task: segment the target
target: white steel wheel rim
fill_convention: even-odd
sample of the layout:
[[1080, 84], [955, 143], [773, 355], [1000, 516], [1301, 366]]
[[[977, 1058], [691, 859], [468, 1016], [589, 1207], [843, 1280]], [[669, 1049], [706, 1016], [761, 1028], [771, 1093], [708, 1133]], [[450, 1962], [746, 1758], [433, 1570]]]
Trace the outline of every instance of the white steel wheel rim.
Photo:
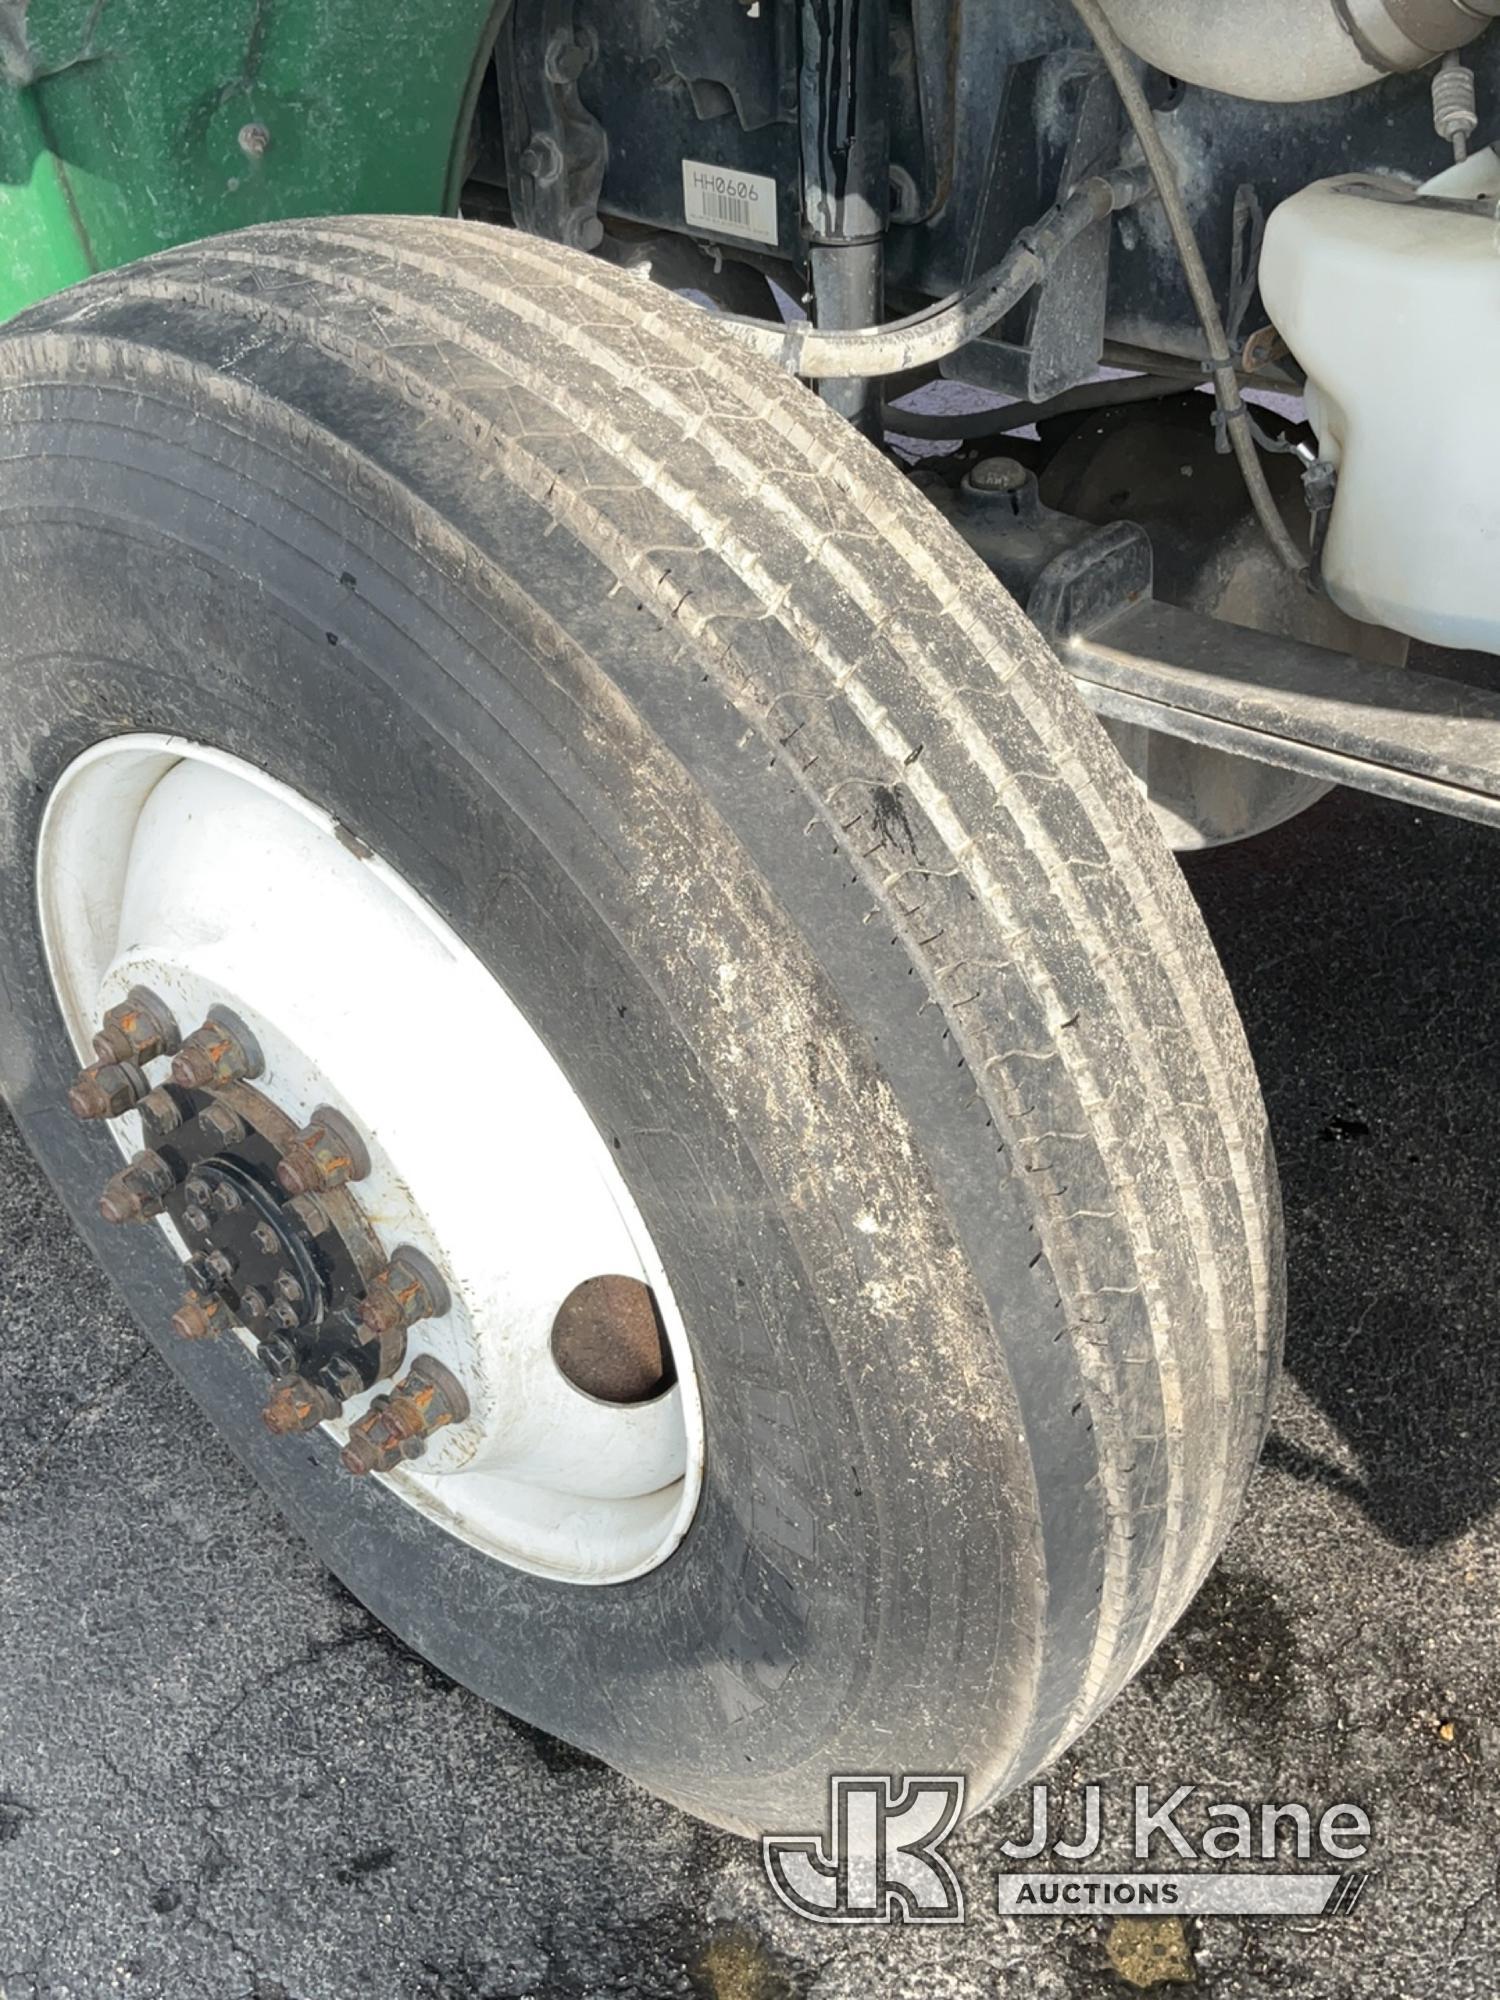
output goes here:
[[[351, 1189], [387, 1251], [415, 1245], [440, 1268], [453, 1294], [450, 1312], [413, 1328], [406, 1362], [430, 1352], [457, 1374], [470, 1398], [469, 1418], [434, 1435], [424, 1456], [379, 1479], [392, 1494], [471, 1546], [521, 1570], [583, 1584], [619, 1583], [655, 1568], [682, 1539], [699, 1501], [704, 1457], [702, 1410], [687, 1339], [663, 1266], [605, 1139], [545, 1044], [493, 976], [420, 895], [318, 807], [242, 759], [168, 735], [130, 734], [98, 743], [68, 766], [48, 799], [38, 844], [37, 885], [44, 953], [62, 1015], [83, 1063], [105, 1011], [141, 985], [168, 1002], [185, 1034], [217, 1004], [237, 1012], [261, 1043], [266, 1068], [254, 1085], [301, 1124], [317, 1106], [334, 1106], [354, 1122], [370, 1148], [371, 1174]], [[552, 1358], [551, 1331], [559, 1307], [578, 1284], [600, 1275], [635, 1278], [653, 1291], [677, 1380], [647, 1402], [605, 1403], [575, 1387]], [[487, 1057], [444, 1090], [443, 1054], [461, 1035]], [[339, 1443], [385, 1383], [351, 1401], [326, 1431]], [[146, 1144], [133, 1111], [110, 1127], [127, 1156]], [[400, 994], [395, 1008], [372, 997], [382, 985]], [[182, 1254], [173, 1224], [158, 1223]]]

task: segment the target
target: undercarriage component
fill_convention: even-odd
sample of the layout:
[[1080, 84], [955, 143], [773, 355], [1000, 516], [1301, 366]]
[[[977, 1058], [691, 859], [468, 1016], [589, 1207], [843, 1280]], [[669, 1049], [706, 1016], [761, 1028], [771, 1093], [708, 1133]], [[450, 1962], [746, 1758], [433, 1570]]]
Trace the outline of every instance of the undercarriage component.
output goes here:
[[1053, 633], [1053, 644], [1090, 705], [1102, 718], [1152, 729], [1283, 769], [1487, 825], [1500, 826], [1500, 695], [1464, 684], [1372, 663], [1272, 634], [1228, 632], [1221, 621], [1147, 600], [1115, 611], [1095, 624]]
[[1358, 89], [1391, 72], [1420, 68], [1475, 38], [1500, 11], [1500, 0], [1103, 0], [1107, 12], [1123, 41], [1139, 56], [1163, 72], [1238, 97], [1269, 102], [1311, 101]]

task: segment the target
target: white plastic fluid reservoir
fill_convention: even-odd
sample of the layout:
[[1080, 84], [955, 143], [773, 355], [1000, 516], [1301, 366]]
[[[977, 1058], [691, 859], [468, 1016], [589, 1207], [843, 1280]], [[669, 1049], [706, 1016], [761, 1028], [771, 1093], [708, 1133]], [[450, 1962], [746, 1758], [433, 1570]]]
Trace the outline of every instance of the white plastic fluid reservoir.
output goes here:
[[1307, 415], [1339, 480], [1321, 567], [1330, 597], [1353, 617], [1444, 645], [1500, 652], [1500, 158], [1489, 148], [1420, 188], [1364, 175], [1317, 183], [1284, 202], [1269, 219], [1259, 280], [1270, 318], [1308, 376]]

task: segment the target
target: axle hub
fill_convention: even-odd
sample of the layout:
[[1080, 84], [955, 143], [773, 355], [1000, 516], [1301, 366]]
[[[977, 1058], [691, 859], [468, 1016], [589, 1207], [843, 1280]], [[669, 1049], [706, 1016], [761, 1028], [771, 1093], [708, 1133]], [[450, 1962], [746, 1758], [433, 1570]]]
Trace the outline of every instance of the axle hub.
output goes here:
[[[255, 1036], [235, 1015], [219, 1007], [186, 1038], [157, 996], [138, 988], [108, 1014], [94, 1045], [97, 1058], [69, 1090], [69, 1105], [79, 1118], [116, 1118], [136, 1108], [148, 1146], [107, 1182], [99, 1211], [113, 1225], [169, 1217], [187, 1248], [187, 1293], [171, 1324], [181, 1338], [202, 1340], [236, 1324], [253, 1337], [261, 1363], [279, 1384], [264, 1414], [268, 1429], [283, 1435], [335, 1420], [350, 1400], [395, 1377], [405, 1361], [409, 1328], [449, 1310], [449, 1288], [427, 1258], [408, 1245], [388, 1255], [350, 1189], [370, 1172], [369, 1150], [347, 1117], [321, 1106], [303, 1129], [251, 1082], [265, 1067]], [[344, 1459], [350, 1470], [386, 1470], [424, 1448], [427, 1433], [468, 1415], [468, 1398], [457, 1380], [438, 1364], [442, 1392], [435, 1396], [421, 1356], [405, 1382], [376, 1405], [381, 1439], [395, 1424], [401, 1439], [372, 1452], [366, 1444]], [[170, 1078], [152, 1086], [145, 1066], [170, 1061]]]

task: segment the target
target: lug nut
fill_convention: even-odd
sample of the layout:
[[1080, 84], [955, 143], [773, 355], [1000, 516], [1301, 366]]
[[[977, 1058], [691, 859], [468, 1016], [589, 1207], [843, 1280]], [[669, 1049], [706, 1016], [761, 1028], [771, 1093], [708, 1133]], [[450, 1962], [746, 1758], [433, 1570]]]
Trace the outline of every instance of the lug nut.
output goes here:
[[204, 1258], [204, 1266], [217, 1284], [224, 1284], [232, 1277], [236, 1268], [236, 1260], [230, 1253], [217, 1247]]
[[279, 1247], [277, 1234], [270, 1224], [262, 1222], [256, 1225], [252, 1231], [252, 1239], [256, 1247], [265, 1255], [273, 1255]]
[[182, 1127], [188, 1112], [175, 1088], [169, 1084], [151, 1089], [136, 1108], [146, 1135], [155, 1145]]
[[366, 1386], [359, 1372], [347, 1358], [336, 1355], [323, 1363], [317, 1370], [314, 1382], [335, 1399], [340, 1408]]
[[187, 1178], [184, 1188], [186, 1198], [201, 1207], [207, 1205], [212, 1197], [212, 1189], [210, 1183], [199, 1174], [193, 1173]]
[[246, 1136], [247, 1129], [243, 1120], [227, 1105], [216, 1101], [199, 1114], [199, 1124], [224, 1146], [232, 1146], [240, 1143]]
[[133, 986], [124, 1002], [107, 1011], [101, 1031], [93, 1039], [94, 1050], [101, 1062], [146, 1064], [160, 1056], [173, 1054], [179, 1048], [180, 1036], [176, 1021], [167, 1006], [144, 988]]
[[389, 1396], [380, 1396], [352, 1428], [340, 1462], [354, 1476], [386, 1472], [424, 1452], [430, 1437], [441, 1427], [464, 1420], [469, 1412], [469, 1401], [460, 1383], [442, 1363], [427, 1354], [417, 1359], [404, 1379]]
[[278, 1182], [288, 1195], [298, 1197], [329, 1191], [367, 1176], [370, 1170], [369, 1155], [358, 1132], [337, 1112], [327, 1107], [318, 1107], [309, 1125], [296, 1135], [276, 1169]]
[[165, 1198], [176, 1185], [176, 1176], [168, 1162], [156, 1152], [142, 1152], [135, 1155], [130, 1164], [107, 1183], [99, 1203], [99, 1212], [107, 1222], [116, 1225], [160, 1215], [165, 1207]]
[[223, 1307], [217, 1298], [204, 1297], [195, 1290], [185, 1296], [183, 1303], [171, 1320], [173, 1332], [184, 1340], [200, 1340], [216, 1334], [222, 1322]]
[[288, 1305], [295, 1306], [301, 1303], [304, 1296], [303, 1287], [289, 1270], [281, 1269], [274, 1282], [274, 1289], [277, 1297]]
[[209, 1269], [206, 1260], [194, 1258], [184, 1263], [183, 1272], [192, 1291], [207, 1293], [216, 1290], [213, 1274]]
[[112, 1119], [122, 1115], [148, 1096], [151, 1086], [141, 1069], [133, 1063], [110, 1061], [94, 1063], [83, 1070], [69, 1090], [68, 1103], [73, 1115], [81, 1119]]
[[226, 1009], [216, 1009], [206, 1022], [184, 1040], [172, 1063], [172, 1080], [184, 1089], [201, 1089], [221, 1086], [260, 1074], [264, 1064], [258, 1044], [243, 1023]]
[[299, 1325], [299, 1316], [295, 1308], [283, 1301], [279, 1301], [270, 1307], [269, 1316], [273, 1324], [284, 1330], [290, 1331]]
[[197, 1204], [191, 1203], [184, 1207], [183, 1218], [189, 1228], [200, 1234], [207, 1234], [211, 1227], [211, 1219], [207, 1211]]
[[366, 1340], [377, 1341], [406, 1330], [423, 1319], [443, 1316], [449, 1309], [451, 1301], [446, 1284], [431, 1262], [420, 1252], [406, 1245], [396, 1251], [388, 1268], [372, 1281], [358, 1309]]
[[220, 1182], [213, 1190], [213, 1203], [220, 1212], [226, 1214], [236, 1213], [242, 1204], [242, 1199], [237, 1189], [227, 1182]]
[[250, 1287], [242, 1295], [240, 1301], [240, 1310], [247, 1318], [258, 1319], [266, 1314], [268, 1303], [264, 1294], [257, 1287]]
[[257, 1356], [263, 1366], [273, 1377], [287, 1378], [296, 1374], [299, 1368], [300, 1360], [295, 1342], [282, 1333], [269, 1335], [258, 1344]]
[[312, 1236], [317, 1237], [327, 1232], [331, 1226], [331, 1220], [325, 1208], [315, 1195], [303, 1195], [287, 1202], [286, 1206], [289, 1213], [293, 1215]]
[[330, 1420], [338, 1414], [343, 1404], [320, 1383], [312, 1383], [299, 1376], [294, 1376], [279, 1385], [261, 1415], [267, 1429], [277, 1436], [304, 1432]]

